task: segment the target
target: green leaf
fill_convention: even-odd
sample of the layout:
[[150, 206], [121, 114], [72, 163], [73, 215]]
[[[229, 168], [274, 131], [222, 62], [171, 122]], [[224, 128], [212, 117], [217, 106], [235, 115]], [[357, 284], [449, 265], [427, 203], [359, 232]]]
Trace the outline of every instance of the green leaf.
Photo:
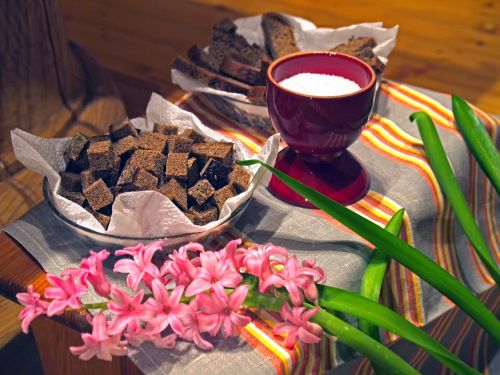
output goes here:
[[[381, 290], [387, 267], [391, 259], [383, 252], [375, 249], [367, 266], [364, 272], [363, 277], [361, 282], [360, 295], [365, 297], [375, 302], [379, 301]], [[400, 209], [396, 213], [389, 221], [386, 226], [385, 230], [395, 235], [399, 235], [403, 221], [404, 213], [405, 213], [404, 209]], [[379, 329], [365, 320], [361, 319], [359, 321], [359, 328], [376, 340], [380, 342], [380, 338]]]
[[483, 170], [494, 186], [500, 196], [500, 154], [493, 141], [488, 134], [481, 119], [475, 113], [465, 100], [452, 94], [452, 105], [454, 116], [456, 121], [457, 127], [469, 148]]
[[435, 126], [432, 120], [428, 114], [424, 112], [416, 112], [411, 115], [410, 119], [417, 122], [418, 127], [425, 149], [426, 154], [435, 175], [440, 185], [455, 213], [457, 218], [467, 237], [481, 260], [498, 286], [500, 282], [500, 271], [485, 241], [456, 179], [451, 166], [441, 142]]
[[442, 268], [424, 255], [424, 254], [392, 234], [368, 220], [311, 188], [288, 176], [282, 172], [258, 160], [248, 160], [237, 162], [244, 166], [259, 164], [265, 167], [288, 186], [316, 206], [374, 245], [380, 250], [413, 272], [433, 286], [457, 305], [490, 334], [496, 341], [500, 342], [500, 323], [484, 304], [463, 285]]
[[[400, 357], [389, 349], [354, 327], [340, 319], [320, 308], [315, 316], [310, 320], [321, 325], [326, 332], [336, 337], [340, 341], [357, 351], [367, 356], [371, 361], [385, 370], [388, 374], [420, 374]], [[283, 303], [289, 298], [284, 292], [278, 299], [268, 295], [261, 294], [254, 290], [250, 290], [243, 304], [243, 307], [252, 307], [260, 309], [279, 312]], [[310, 308], [314, 306], [307, 306]]]
[[460, 374], [478, 374], [480, 373], [468, 366], [442, 345], [425, 332], [414, 325], [390, 309], [380, 304], [358, 294], [332, 287], [323, 285], [317, 285], [319, 293], [319, 305], [325, 309], [338, 311], [358, 317], [367, 321], [374, 325], [381, 327], [402, 337], [412, 342], [421, 347], [455, 373]]

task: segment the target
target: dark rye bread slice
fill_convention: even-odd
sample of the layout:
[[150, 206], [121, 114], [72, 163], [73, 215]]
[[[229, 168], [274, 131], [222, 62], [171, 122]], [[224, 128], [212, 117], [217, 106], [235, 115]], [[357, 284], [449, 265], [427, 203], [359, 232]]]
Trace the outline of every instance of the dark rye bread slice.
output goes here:
[[212, 34], [212, 42], [209, 47], [209, 54], [218, 61], [222, 62], [223, 58], [228, 55], [237, 55], [240, 61], [242, 61], [259, 69], [263, 61], [269, 64], [273, 61], [266, 52], [256, 44], [251, 45], [244, 37], [236, 32], [236, 25], [231, 21], [226, 19], [216, 24], [213, 29]]
[[261, 85], [265, 84], [265, 75], [267, 70], [268, 64], [263, 62], [261, 63], [261, 67], [257, 68], [239, 60], [238, 56], [232, 55], [228, 55], [224, 57], [224, 58], [220, 67], [220, 71], [225, 74], [229, 76], [251, 85]]
[[250, 86], [236, 80], [216, 73], [196, 65], [187, 59], [179, 56], [173, 60], [171, 67], [194, 79], [202, 82], [215, 89], [247, 95], [250, 89]]
[[220, 59], [210, 55], [197, 45], [195, 44], [188, 50], [187, 54], [190, 60], [194, 63], [200, 66], [211, 70], [215, 72], [219, 72], [219, 70], [221, 63]]
[[293, 30], [287, 19], [282, 14], [270, 12], [263, 14], [261, 24], [264, 33], [267, 52], [268, 52], [274, 60], [285, 55], [300, 51], [298, 50], [293, 32]]
[[247, 95], [248, 98], [253, 104], [263, 106], [267, 105], [266, 100], [266, 87], [265, 85], [262, 85], [258, 86], [252, 86]]
[[385, 67], [378, 57], [374, 55], [373, 48], [377, 45], [374, 39], [370, 37], [351, 37], [348, 42], [339, 45], [330, 50], [336, 52], [344, 53], [358, 58], [364, 61], [374, 69], [376, 73], [381, 73], [384, 71]]

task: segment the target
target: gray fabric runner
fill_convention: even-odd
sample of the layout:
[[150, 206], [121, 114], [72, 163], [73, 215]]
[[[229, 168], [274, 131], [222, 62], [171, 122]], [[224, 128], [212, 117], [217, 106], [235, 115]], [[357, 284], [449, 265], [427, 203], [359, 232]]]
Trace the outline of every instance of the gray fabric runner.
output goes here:
[[[355, 236], [339, 229], [337, 225], [320, 217], [314, 210], [298, 208], [277, 200], [265, 188], [258, 188], [249, 206], [234, 227], [255, 243], [272, 242], [286, 247], [300, 258], [316, 258], [318, 264], [326, 269], [328, 276], [327, 284], [358, 292], [362, 275], [371, 251]], [[361, 160], [371, 175], [371, 191], [387, 197], [406, 209], [410, 218], [415, 246], [434, 259], [434, 232], [437, 210], [428, 183], [416, 169], [401, 162], [396, 162], [364, 142], [358, 141], [348, 149]], [[145, 374], [185, 373], [232, 374], [267, 374], [276, 372], [273, 365], [259, 352], [238, 336], [227, 340], [218, 339], [214, 351], [202, 352], [189, 343], [180, 342], [175, 350], [159, 350], [148, 344], [131, 354], [131, 358]], [[4, 230], [13, 237], [41, 264], [45, 271], [58, 274], [64, 268], [78, 265], [80, 261], [95, 245], [85, 239], [76, 236], [51, 214], [46, 204], [42, 203]], [[466, 285], [479, 294], [489, 287], [471, 269], [472, 260], [465, 236], [457, 222], [449, 217], [453, 230], [449, 245], [456, 252], [459, 269]], [[462, 189], [467, 195], [470, 189], [469, 156], [462, 139], [455, 133], [438, 129]], [[380, 94], [376, 109], [377, 114], [393, 121], [401, 130], [420, 140], [416, 125], [408, 122], [408, 115], [413, 111]], [[422, 281], [417, 281], [421, 294], [420, 298], [425, 322], [430, 321], [449, 309], [450, 305], [431, 287]], [[449, 107], [449, 97], [424, 90], [420, 91]], [[484, 233], [486, 225], [483, 205], [479, 205], [476, 216]], [[500, 222], [500, 201], [497, 196], [494, 200], [493, 212], [496, 222]], [[478, 186], [478, 203], [483, 201], [483, 189]], [[391, 285], [395, 292], [400, 286]], [[484, 178], [479, 170], [481, 182]], [[337, 363], [342, 361], [337, 356]]]

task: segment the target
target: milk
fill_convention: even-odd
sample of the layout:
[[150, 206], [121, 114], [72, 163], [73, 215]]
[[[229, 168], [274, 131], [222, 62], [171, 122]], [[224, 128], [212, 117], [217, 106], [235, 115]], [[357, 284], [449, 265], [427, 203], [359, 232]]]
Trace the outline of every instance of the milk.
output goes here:
[[326, 74], [308, 73], [300, 73], [283, 80], [279, 82], [280, 86], [291, 91], [304, 95], [319, 96], [337, 96], [349, 94], [360, 90], [361, 88], [356, 82], [339, 76]]

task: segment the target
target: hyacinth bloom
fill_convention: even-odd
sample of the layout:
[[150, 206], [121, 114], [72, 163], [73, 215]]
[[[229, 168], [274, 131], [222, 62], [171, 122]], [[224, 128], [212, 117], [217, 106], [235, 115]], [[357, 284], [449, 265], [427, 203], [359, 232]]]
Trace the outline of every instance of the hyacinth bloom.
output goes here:
[[80, 296], [87, 292], [87, 287], [81, 283], [77, 283], [74, 275], [69, 275], [63, 278], [51, 274], [47, 274], [46, 277], [51, 287], [46, 289], [44, 294], [46, 298], [51, 298], [52, 300], [49, 304], [47, 312], [47, 316], [59, 315], [63, 313], [67, 307], [74, 309], [77, 309], [81, 307], [81, 303]]
[[204, 249], [202, 245], [197, 243], [190, 243], [178, 249], [169, 255], [169, 260], [165, 261], [160, 270], [160, 274], [162, 277], [166, 277], [166, 281], [174, 281], [177, 286], [188, 286], [195, 277], [197, 269], [197, 265], [199, 265], [199, 257], [198, 262], [189, 260], [188, 252], [204, 252]]
[[84, 360], [88, 360], [96, 356], [100, 359], [108, 361], [111, 361], [113, 355], [118, 356], [126, 355], [128, 353], [128, 349], [126, 348], [127, 342], [120, 340], [120, 334], [111, 336], [107, 334], [107, 323], [106, 318], [101, 312], [92, 319], [92, 334], [84, 333], [81, 335], [83, 342], [83, 346], [74, 347], [70, 347], [71, 353], [79, 356], [80, 359]]
[[306, 287], [310, 287], [310, 283], [315, 283], [311, 280], [321, 277], [321, 273], [313, 268], [305, 267], [299, 267], [298, 265], [296, 256], [289, 256], [286, 261], [283, 268], [266, 278], [264, 282], [259, 284], [259, 291], [262, 293], [272, 286], [279, 287], [285, 287], [289, 293], [291, 301], [294, 305], [298, 306], [303, 304], [303, 296], [300, 290]]
[[231, 269], [236, 272], [240, 272], [240, 271], [243, 266], [243, 259], [245, 254], [247, 250], [239, 247], [242, 243], [242, 239], [236, 239], [228, 242], [225, 247], [215, 253], [218, 260], [227, 260]]
[[[205, 250], [201, 244], [190, 243], [171, 253], [160, 269], [152, 263], [154, 254], [162, 248], [162, 241], [117, 250], [116, 255], [127, 255], [132, 258], [121, 259], [115, 263], [114, 272], [127, 273], [127, 285], [132, 289], [132, 293], [112, 284], [105, 276], [103, 262], [110, 256], [108, 251], [91, 252], [89, 257], [82, 259], [79, 268], [70, 268], [63, 271], [60, 276], [46, 275], [50, 286], [44, 295], [52, 301], [43, 301], [30, 285], [27, 293], [18, 293], [18, 300], [25, 306], [21, 314], [23, 331], [27, 332], [32, 319], [44, 314], [50, 316], [63, 313], [67, 308], [102, 308], [100, 312], [90, 321], [93, 327], [92, 333], [82, 333], [83, 345], [69, 348], [72, 353], [86, 360], [95, 357], [110, 361], [113, 355], [124, 355], [128, 353], [127, 345], [138, 346], [145, 342], [150, 342], [158, 348], [171, 349], [175, 347], [178, 338], [192, 342], [205, 351], [214, 347], [203, 334], [217, 335], [220, 330], [225, 337], [232, 336], [236, 327], [243, 327], [251, 322], [250, 317], [244, 315], [241, 309], [250, 289], [250, 284], [240, 285], [244, 279], [242, 273], [250, 274], [259, 278], [259, 290], [262, 294], [272, 287], [286, 288], [294, 307], [285, 302], [280, 312], [285, 322], [277, 324], [274, 330], [275, 334], [286, 334], [285, 346], [292, 347], [296, 338], [305, 343], [317, 343], [322, 332], [321, 327], [308, 321], [318, 310], [307, 310], [302, 304], [305, 297], [310, 300], [317, 300], [318, 293], [315, 283], [327, 279], [324, 271], [316, 265], [314, 260], [305, 260], [299, 265], [296, 256], [290, 256], [285, 248], [271, 244], [254, 246], [247, 250], [241, 247], [242, 240], [232, 240], [221, 250], [214, 252]], [[82, 305], [80, 298], [88, 289], [89, 284], [104, 300], [96, 305]], [[144, 301], [147, 287], [153, 295]], [[254, 295], [247, 301], [252, 307]], [[189, 299], [189, 304], [181, 302], [184, 298]]]
[[109, 334], [118, 334], [125, 330], [129, 326], [137, 327], [142, 319], [147, 319], [150, 315], [144, 305], [141, 304], [144, 295], [144, 291], [140, 291], [132, 298], [123, 290], [117, 287], [113, 286], [111, 288], [111, 300], [108, 305], [108, 311], [115, 315], [109, 326]]
[[156, 279], [152, 283], [152, 290], [154, 298], [150, 298], [146, 301], [145, 305], [154, 315], [149, 322], [152, 332], [160, 333], [169, 326], [171, 327], [174, 332], [180, 335], [184, 334], [184, 328], [181, 320], [187, 312], [188, 306], [179, 302], [184, 292], [184, 286], [178, 286], [171, 291], [170, 296], [165, 286], [160, 280]]
[[186, 296], [189, 297], [211, 289], [222, 298], [225, 293], [224, 288], [234, 288], [239, 285], [242, 280], [242, 276], [237, 272], [231, 269], [229, 262], [225, 259], [218, 260], [216, 255], [212, 252], [205, 252], [200, 255], [201, 263], [201, 267], [198, 268], [194, 279], [186, 289]]
[[212, 344], [204, 339], [201, 335], [202, 332], [209, 332], [214, 330], [218, 323], [218, 317], [215, 315], [207, 315], [199, 311], [200, 307], [197, 299], [193, 299], [189, 304], [187, 312], [182, 320], [184, 327], [184, 331], [182, 338], [186, 340], [192, 341], [200, 348], [204, 350], [209, 350], [213, 348]]
[[262, 282], [273, 273], [272, 266], [274, 262], [271, 261], [271, 257], [281, 256], [282, 257], [287, 257], [288, 253], [286, 249], [282, 247], [276, 246], [271, 243], [264, 245], [257, 245], [250, 248], [245, 251], [242, 262], [245, 268], [247, 273], [251, 274], [259, 278], [259, 281]]
[[97, 253], [91, 250], [89, 258], [84, 258], [80, 264], [80, 269], [83, 271], [80, 276], [81, 283], [89, 282], [92, 286], [98, 295], [105, 297], [109, 296], [111, 290], [111, 286], [104, 273], [103, 266], [103, 261], [108, 258], [110, 253], [106, 250], [102, 250]]
[[39, 316], [46, 314], [48, 309], [49, 303], [40, 299], [40, 294], [35, 292], [33, 285], [29, 285], [27, 289], [27, 293], [18, 293], [16, 296], [20, 304], [24, 305], [24, 309], [20, 312], [19, 317], [22, 321], [22, 331], [27, 335], [29, 326], [34, 319]]
[[234, 332], [234, 325], [241, 327], [245, 326], [251, 322], [250, 318], [239, 313], [239, 312], [249, 290], [249, 285], [241, 285], [232, 292], [229, 296], [225, 294], [221, 297], [218, 294], [212, 293], [211, 297], [207, 294], [199, 294], [197, 298], [202, 311], [209, 315], [214, 315], [217, 319], [217, 323], [214, 328], [209, 332], [213, 335], [217, 333], [222, 326], [222, 331], [225, 337], [233, 336]]
[[285, 302], [281, 309], [281, 315], [286, 322], [276, 324], [273, 330], [273, 334], [285, 334], [287, 335], [284, 341], [284, 346], [290, 349], [292, 348], [297, 337], [304, 343], [316, 344], [320, 342], [320, 337], [323, 331], [323, 329], [317, 324], [310, 322], [311, 317], [317, 313], [318, 309], [316, 308], [308, 310], [304, 307], [295, 307], [291, 308], [289, 304]]
[[160, 277], [160, 273], [157, 267], [152, 263], [152, 259], [155, 252], [161, 249], [161, 241], [157, 241], [145, 246], [141, 244], [134, 248], [126, 248], [116, 252], [117, 255], [132, 255], [134, 259], [121, 259], [116, 262], [113, 271], [121, 273], [128, 273], [127, 279], [127, 286], [133, 290], [137, 290], [142, 280], [149, 288], [154, 279]]

